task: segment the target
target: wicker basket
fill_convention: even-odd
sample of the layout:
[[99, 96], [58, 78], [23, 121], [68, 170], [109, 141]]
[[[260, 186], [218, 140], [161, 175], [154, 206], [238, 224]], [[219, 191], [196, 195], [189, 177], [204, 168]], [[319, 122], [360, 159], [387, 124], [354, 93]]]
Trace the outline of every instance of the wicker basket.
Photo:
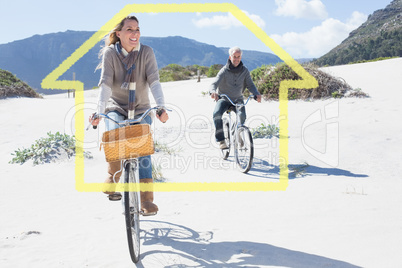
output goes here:
[[150, 125], [146, 124], [136, 124], [138, 125], [133, 125], [119, 128], [112, 130], [104, 132], [102, 139], [101, 147], [103, 146], [105, 153], [106, 161], [109, 162], [120, 161], [118, 160], [137, 158], [143, 156], [150, 155], [154, 153], [154, 144], [152, 136], [152, 133], [150, 129]]

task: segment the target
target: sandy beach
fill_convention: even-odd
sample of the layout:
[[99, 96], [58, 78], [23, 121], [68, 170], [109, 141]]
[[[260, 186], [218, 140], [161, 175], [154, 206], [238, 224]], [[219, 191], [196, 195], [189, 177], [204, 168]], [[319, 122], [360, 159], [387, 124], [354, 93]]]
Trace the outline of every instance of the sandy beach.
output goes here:
[[[141, 260], [136, 266], [131, 262], [125, 234], [125, 223], [120, 202], [110, 202], [102, 192], [77, 192], [75, 182], [75, 163], [73, 159], [34, 166], [31, 161], [22, 165], [9, 163], [15, 150], [30, 147], [33, 142], [51, 132], [74, 134], [74, 99], [67, 97], [67, 93], [46, 96], [42, 99], [14, 98], [0, 100], [1, 127], [0, 140], [1, 181], [4, 188], [0, 200], [0, 267], [271, 267], [402, 267], [400, 252], [402, 247], [402, 183], [401, 170], [402, 126], [400, 118], [402, 114], [402, 58], [376, 62], [324, 68], [326, 72], [342, 78], [354, 88], [359, 88], [369, 94], [370, 98], [349, 98], [314, 101], [290, 101], [288, 114], [289, 124], [289, 182], [286, 191], [249, 191], [155, 192], [155, 202], [161, 211], [155, 216], [141, 218]], [[227, 161], [221, 160], [218, 148], [214, 141], [212, 115], [215, 102], [204, 94], [212, 80], [203, 78], [199, 84], [196, 80], [162, 83], [166, 101], [173, 110], [167, 123], [155, 122], [153, 126], [155, 140], [172, 148], [173, 154], [159, 152], [153, 156], [167, 182], [279, 182], [278, 138], [256, 139], [254, 165], [247, 175], [239, 172], [231, 155]], [[103, 182], [107, 170], [103, 152], [99, 150], [99, 138], [104, 128], [102, 124], [99, 129], [85, 132], [85, 150], [92, 153], [93, 159], [85, 159], [84, 182]], [[246, 107], [248, 117], [246, 124], [252, 128], [264, 123], [277, 124], [279, 120], [279, 103], [274, 101], [250, 102]], [[85, 91], [85, 119], [95, 109], [98, 90]]]

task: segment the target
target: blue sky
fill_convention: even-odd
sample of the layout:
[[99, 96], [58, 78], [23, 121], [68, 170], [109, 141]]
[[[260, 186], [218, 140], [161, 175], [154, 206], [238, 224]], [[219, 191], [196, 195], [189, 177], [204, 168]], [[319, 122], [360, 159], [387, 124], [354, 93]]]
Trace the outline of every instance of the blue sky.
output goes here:
[[[150, 0], [146, 1], [136, 0], [99, 0], [95, 1], [75, 0], [64, 0], [8, 1], [2, 0], [0, 11], [0, 23], [1, 27], [0, 44], [6, 43], [30, 37], [36, 34], [43, 34], [73, 30], [96, 31], [100, 28], [127, 4], [169, 3], [232, 3], [245, 12], [271, 37], [294, 58], [307, 58], [320, 57], [345, 39], [351, 31], [358, 27], [376, 10], [385, 8], [392, 0], [250, 0], [218, 1], [214, 0], [200, 1]], [[237, 45], [244, 49], [271, 52], [259, 39], [252, 34], [240, 23], [229, 14], [225, 13], [169, 13], [151, 14], [145, 13], [137, 14], [133, 13], [139, 18], [142, 36], [164, 37], [169, 36], [182, 36], [220, 47], [229, 47]]]

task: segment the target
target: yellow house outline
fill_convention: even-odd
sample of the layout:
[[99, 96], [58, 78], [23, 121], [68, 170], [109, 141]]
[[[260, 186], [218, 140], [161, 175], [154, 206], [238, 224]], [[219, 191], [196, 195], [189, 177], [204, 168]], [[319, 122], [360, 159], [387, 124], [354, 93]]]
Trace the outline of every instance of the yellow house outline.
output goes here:
[[[123, 18], [132, 13], [181, 13], [216, 12], [227, 12], [232, 14], [236, 18], [302, 78], [301, 80], [286, 80], [281, 82], [279, 96], [279, 110], [281, 119], [279, 123], [279, 149], [280, 169], [278, 182], [218, 182], [160, 183], [154, 184], [154, 191], [166, 192], [171, 191], [285, 191], [288, 185], [288, 89], [292, 88], [299, 89], [312, 89], [318, 87], [318, 82], [296, 61], [260, 28], [246, 14], [233, 4], [229, 3], [206, 3], [202, 4], [194, 3], [189, 3], [185, 4], [133, 4], [127, 5], [114, 16], [55, 69], [43, 79], [41, 86], [48, 89], [75, 89], [75, 126], [76, 132], [75, 134], [77, 142], [76, 147], [75, 170], [76, 189], [79, 191], [92, 192], [100, 192], [104, 183], [85, 183], [84, 178], [84, 156], [83, 151], [84, 131], [85, 127], [83, 110], [78, 108], [84, 103], [84, 84], [79, 81], [56, 80], [61, 76], [74, 64], [93, 47], [120, 22]], [[130, 185], [125, 188], [122, 184], [117, 187], [116, 191], [130, 191], [134, 189], [135, 185]], [[144, 190], [149, 190], [145, 185]]]

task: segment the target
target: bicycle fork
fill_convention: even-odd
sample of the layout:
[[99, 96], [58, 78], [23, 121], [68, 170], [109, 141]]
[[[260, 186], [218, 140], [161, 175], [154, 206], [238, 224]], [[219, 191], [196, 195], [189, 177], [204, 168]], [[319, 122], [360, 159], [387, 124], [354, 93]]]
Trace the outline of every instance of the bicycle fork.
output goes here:
[[[230, 141], [233, 141], [233, 144], [234, 146], [236, 141], [237, 143], [238, 135], [238, 130], [241, 125], [242, 125], [240, 122], [240, 117], [237, 107], [235, 112], [236, 118], [235, 122], [232, 122], [232, 117], [230, 113], [228, 113], [228, 118], [230, 137]], [[229, 144], [228, 146], [230, 146]]]

